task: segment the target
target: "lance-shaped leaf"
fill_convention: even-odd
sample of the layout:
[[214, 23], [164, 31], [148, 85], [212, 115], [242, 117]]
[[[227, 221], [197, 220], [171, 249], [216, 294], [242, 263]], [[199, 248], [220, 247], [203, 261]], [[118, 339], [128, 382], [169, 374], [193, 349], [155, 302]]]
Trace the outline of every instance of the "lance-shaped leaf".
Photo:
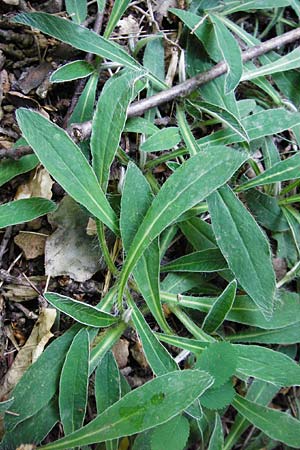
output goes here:
[[49, 172], [66, 191], [77, 201], [83, 205], [94, 215], [106, 224], [114, 232], [118, 233], [117, 219], [115, 214], [102, 191], [94, 173], [88, 162], [77, 145], [72, 140], [66, 132], [48, 120], [38, 113], [21, 108], [16, 112], [18, 123], [27, 142], [33, 149], [41, 162]]
[[135, 81], [144, 74], [140, 71], [125, 70], [120, 74], [115, 75], [106, 82], [99, 98], [93, 120], [91, 140], [91, 149], [93, 160], [93, 168], [99, 182], [104, 192], [106, 192], [109, 176], [110, 167], [119, 145], [121, 134], [125, 125], [127, 110], [133, 96], [133, 90]]
[[222, 4], [222, 9], [226, 14], [231, 14], [238, 11], [246, 11], [258, 9], [265, 9], [277, 7], [282, 7], [291, 5], [289, 0], [277, 0], [273, 1], [269, 0], [237, 0], [233, 2], [229, 1], [225, 1], [225, 10]]
[[259, 77], [289, 70], [292, 70], [300, 67], [300, 50], [298, 47], [289, 53], [273, 62], [264, 65], [258, 68], [251, 70], [245, 70], [242, 76], [241, 81], [248, 81]]
[[251, 345], [241, 345], [237, 344], [235, 347], [238, 353], [237, 375], [241, 374], [247, 377], [252, 376], [258, 379], [275, 384], [279, 386], [285, 386], [300, 385], [300, 366], [292, 359], [280, 352], [259, 346]]
[[[292, 324], [299, 323], [300, 311], [300, 299], [298, 294], [282, 290], [277, 292], [277, 297], [274, 307], [274, 311], [271, 319], [267, 320], [262, 313], [260, 308], [253, 302], [249, 296], [241, 295], [236, 296], [233, 306], [227, 315], [227, 320], [270, 330], [282, 328]], [[161, 300], [164, 302], [198, 310], [204, 312], [209, 312], [217, 297], [197, 297], [182, 295], [178, 297], [173, 293], [165, 292], [161, 291]]]
[[270, 168], [266, 170], [261, 174], [245, 183], [240, 186], [237, 190], [240, 191], [246, 190], [254, 187], [273, 183], [278, 182], [290, 180], [295, 178], [299, 178], [300, 168], [300, 153], [298, 153], [292, 157], [286, 159], [277, 163]]
[[92, 74], [95, 69], [93, 65], [84, 60], [76, 60], [78, 61], [73, 61], [64, 65], [60, 67], [52, 73], [49, 80], [53, 83], [65, 82], [74, 80], [87, 77]]
[[32, 197], [33, 198], [17, 200], [7, 203], [0, 206], [0, 229], [8, 226], [17, 224], [22, 223], [33, 220], [39, 217], [54, 211], [56, 208], [56, 204], [53, 202], [44, 198]]
[[[5, 429], [9, 431], [13, 430], [19, 423], [24, 421], [28, 418], [33, 416], [44, 407], [53, 397], [57, 389], [61, 370], [64, 361], [65, 355], [74, 337], [80, 328], [79, 325], [75, 325], [49, 345], [33, 365], [29, 367], [13, 391], [14, 403], [9, 409], [14, 414], [5, 414]], [[35, 391], [36, 386], [39, 386], [39, 389]], [[36, 391], [36, 395], [31, 394]]]
[[[279, 389], [278, 386], [273, 385], [269, 383], [264, 382], [260, 380], [253, 380], [247, 392], [246, 398], [249, 400], [262, 405], [267, 406], [270, 402], [276, 393]], [[241, 415], [237, 414], [234, 421], [233, 425], [231, 426], [229, 434], [226, 437], [225, 444], [222, 450], [228, 450], [232, 449], [234, 445], [238, 440], [243, 433], [250, 425], [248, 421]]]
[[21, 422], [11, 431], [6, 431], [6, 432], [1, 443], [1, 449], [12, 450], [22, 447], [23, 442], [29, 442], [33, 444], [39, 444], [48, 434], [59, 420], [59, 415], [57, 402], [57, 398], [54, 397], [48, 402], [34, 415]]
[[68, 14], [75, 23], [80, 24], [84, 21], [87, 15], [87, 0], [75, 1], [77, 0], [65, 0], [66, 9]]
[[241, 51], [239, 46], [237, 42], [227, 28], [219, 18], [218, 16], [214, 15], [210, 15], [214, 30], [215, 38], [218, 48], [223, 60], [226, 61], [227, 67], [227, 71], [225, 79], [225, 92], [227, 93], [235, 89], [239, 83], [242, 75], [242, 62]]
[[208, 152], [202, 152], [194, 156], [188, 160], [172, 174], [165, 183], [152, 203], [133, 240], [120, 276], [119, 300], [121, 298], [128, 278], [135, 265], [145, 250], [149, 245], [166, 227], [172, 223], [182, 214], [205, 198], [212, 192], [225, 183], [247, 158], [246, 154], [221, 146], [219, 147], [211, 147]]
[[152, 152], [161, 151], [165, 150], [170, 149], [176, 145], [181, 141], [181, 136], [180, 136], [178, 128], [174, 127], [167, 127], [169, 128], [164, 128], [151, 135], [145, 142], [140, 145], [140, 150], [147, 152]]
[[300, 328], [299, 323], [295, 323], [283, 328], [268, 330], [264, 330], [257, 328], [251, 328], [238, 333], [226, 336], [226, 339], [231, 342], [245, 342], [249, 343], [270, 344], [279, 344], [283, 345], [296, 344], [300, 342]]
[[[94, 107], [95, 102], [96, 92], [98, 81], [98, 73], [94, 72], [90, 77], [86, 84], [68, 121], [68, 126], [74, 123], [81, 123], [88, 120], [91, 120], [92, 118]], [[88, 142], [81, 142], [81, 146]]]
[[169, 372], [179, 369], [177, 364], [168, 352], [162, 345], [153, 333], [151, 329], [145, 320], [141, 313], [135, 305], [131, 300], [129, 304], [132, 309], [132, 319], [141, 340], [144, 352], [147, 360], [151, 368], [156, 375], [162, 375]]
[[[147, 181], [139, 169], [133, 164], [129, 162], [126, 174], [121, 202], [121, 208], [120, 225], [124, 248], [127, 253], [138, 228], [153, 200], [151, 189]], [[134, 269], [134, 276], [140, 290], [150, 310], [160, 327], [166, 332], [170, 332], [170, 329], [165, 319], [160, 300], [159, 281], [160, 259], [160, 254], [158, 240], [156, 238], [145, 252]]]
[[81, 429], [64, 438], [57, 441], [41, 447], [50, 450], [70, 448], [113, 439], [138, 433], [163, 423], [174, 417], [186, 408], [208, 388], [213, 384], [213, 378], [205, 372], [196, 370], [187, 370], [183, 371], [177, 371], [160, 376], [146, 383], [142, 386], [129, 393]]
[[85, 328], [82, 328], [75, 337], [66, 355], [65, 361], [61, 373], [59, 389], [59, 402], [60, 418], [63, 425], [65, 435], [69, 434], [82, 426], [85, 415], [87, 401], [89, 370], [89, 337]]
[[249, 137], [241, 121], [233, 114], [223, 107], [207, 102], [194, 102], [191, 104], [198, 109], [212, 116], [219, 120], [241, 137], [243, 141], [248, 141]]
[[180, 271], [199, 272], [212, 272], [227, 269], [227, 264], [222, 254], [219, 250], [220, 249], [212, 248], [207, 249], [192, 253], [179, 258], [169, 263], [162, 266], [161, 269], [162, 272]]
[[271, 438], [281, 442], [293, 448], [300, 448], [300, 421], [295, 419], [288, 414], [257, 404], [237, 395], [233, 401], [234, 408], [256, 427], [262, 431]]
[[241, 285], [261, 310], [264, 315], [271, 316], [273, 311], [275, 288], [275, 276], [272, 264], [270, 250], [268, 242], [265, 236], [252, 216], [245, 208], [228, 186], [224, 186], [214, 193], [208, 199], [208, 204], [211, 215], [212, 225], [218, 244], [230, 268]]
[[49, 292], [44, 294], [44, 296], [48, 302], [52, 304], [56, 308], [62, 312], [68, 315], [76, 320], [81, 323], [93, 327], [105, 327], [109, 326], [118, 321], [118, 318], [111, 315], [111, 314], [101, 311], [95, 307], [73, 299], [59, 294]]
[[31, 170], [36, 167], [38, 163], [38, 158], [34, 155], [26, 155], [18, 160], [4, 160], [0, 162], [0, 186], [1, 186], [16, 176], [27, 172]]
[[109, 20], [107, 24], [104, 32], [104, 36], [105, 38], [109, 38], [112, 32], [119, 21], [123, 14], [126, 10], [130, 2], [130, 0], [118, 0], [114, 1], [113, 7], [109, 15]]
[[228, 314], [232, 307], [235, 297], [237, 284], [235, 280], [233, 280], [216, 300], [213, 304], [203, 323], [202, 328], [206, 333], [212, 333], [217, 330], [226, 318]]
[[[258, 112], [241, 120], [242, 124], [246, 131], [250, 141], [266, 136], [276, 134], [300, 124], [300, 113], [292, 113], [282, 108], [271, 109]], [[198, 145], [203, 146], [208, 144], [213, 145], [228, 144], [240, 142], [245, 140], [231, 129], [224, 129], [216, 132], [208, 136], [202, 138], [197, 141]]]
[[[121, 398], [121, 385], [120, 374], [117, 363], [112, 352], [107, 352], [97, 368], [95, 375], [95, 395], [97, 410], [98, 415], [105, 410], [110, 406], [116, 402]], [[106, 450], [118, 450], [118, 440], [113, 441], [108, 441], [106, 444]]]
[[191, 243], [195, 250], [200, 251], [204, 249], [211, 248], [216, 248], [217, 244], [215, 238], [211, 225], [200, 218], [196, 217], [179, 224], [180, 229], [190, 243]]
[[106, 39], [92, 31], [71, 21], [46, 13], [24, 13], [15, 16], [14, 21], [35, 28], [80, 50], [101, 56], [102, 57], [134, 69], [140, 67], [138, 63], [122, 49], [122, 47]]

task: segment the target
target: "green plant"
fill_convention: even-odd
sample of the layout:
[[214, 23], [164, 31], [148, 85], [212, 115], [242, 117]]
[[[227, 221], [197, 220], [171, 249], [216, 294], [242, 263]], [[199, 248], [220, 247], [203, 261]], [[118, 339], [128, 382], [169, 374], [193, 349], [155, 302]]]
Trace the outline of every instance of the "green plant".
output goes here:
[[[107, 39], [128, 5], [128, 1], [116, 1], [103, 38], [79, 25], [86, 17], [86, 8], [76, 10], [76, 2], [67, 2], [68, 13], [74, 12], [73, 22], [43, 13], [20, 14], [14, 21], [36, 28], [81, 50], [98, 55], [94, 63], [78, 61], [65, 65], [52, 74], [53, 83], [91, 77], [68, 124], [93, 120], [87, 155], [65, 131], [37, 112], [20, 108], [17, 112], [17, 120], [24, 139], [36, 154], [6, 164], [1, 183], [31, 169], [39, 161], [72, 198], [82, 205], [96, 221], [99, 242], [107, 267], [114, 280], [105, 298], [95, 307], [52, 292], [43, 294], [49, 303], [78, 322], [50, 344], [36, 362], [26, 372], [14, 390], [10, 405], [4, 404], [6, 433], [1, 448], [8, 449], [23, 442], [40, 442], [60, 420], [66, 436], [41, 447], [46, 449], [87, 448], [91, 444], [105, 442], [106, 449], [117, 449], [120, 437], [138, 435], [130, 441], [133, 449], [187, 449], [190, 428], [204, 448], [230, 450], [251, 423], [257, 428], [256, 439], [267, 436], [270, 449], [276, 440], [294, 448], [300, 448], [300, 421], [287, 413], [267, 406], [282, 387], [300, 385], [300, 366], [278, 346], [299, 343], [300, 295], [284, 289], [285, 284], [297, 278], [300, 252], [299, 243], [300, 216], [294, 203], [298, 203], [300, 98], [293, 86], [299, 78], [299, 48], [283, 56], [276, 52], [252, 54], [259, 57], [260, 68], [243, 56], [236, 37], [250, 47], [260, 44], [259, 38], [249, 34], [234, 21], [236, 17], [263, 9], [271, 21], [274, 8], [283, 12], [287, 8], [299, 15], [300, 6], [297, 0], [192, 2], [188, 10], [170, 9], [184, 25], [182, 44], [186, 50], [186, 70], [189, 77], [205, 71], [212, 73], [214, 64], [223, 61], [223, 70], [177, 104], [177, 126], [159, 129], [154, 123], [156, 109], [150, 109], [142, 118], [132, 117], [131, 103], [142, 91], [150, 95], [158, 91], [156, 106], [162, 102], [164, 85], [162, 35], [147, 41], [143, 64], [118, 45]], [[127, 327], [133, 327], [139, 336], [147, 361], [156, 377], [130, 393], [110, 351]], [[55, 207], [53, 202], [35, 198], [0, 206], [0, 227], [21, 223], [52, 211]], [[104, 57], [122, 67], [104, 85], [93, 113], [98, 77], [105, 68]], [[122, 267], [116, 266], [106, 239], [105, 226], [122, 242], [124, 258]], [[84, 425], [89, 379], [94, 372], [97, 417]], [[276, 245], [278, 254], [287, 259], [290, 271], [276, 284], [270, 244]], [[122, 132], [135, 133], [140, 143], [138, 155], [130, 157], [118, 146]], [[186, 254], [160, 265], [176, 234], [186, 243]], [[271, 137], [288, 130], [294, 155], [282, 156]], [[126, 167], [126, 175], [121, 172], [121, 193], [108, 182], [113, 160]], [[224, 441], [220, 417], [230, 404], [238, 413]], [[189, 337], [177, 334], [165, 317], [163, 303], [189, 332]], [[155, 177], [155, 167], [166, 162], [168, 178], [162, 182]], [[154, 332], [144, 318], [150, 312], [163, 333]], [[180, 357], [190, 351], [189, 369], [179, 370]], [[163, 343], [183, 350], [176, 359]], [[170, 150], [154, 159], [147, 159], [148, 152]], [[204, 133], [205, 126], [222, 125], [213, 133]], [[230, 322], [240, 324], [233, 334], [228, 331]], [[263, 165], [257, 163], [256, 151], [261, 151]], [[249, 167], [255, 173], [253, 178], [247, 179]], [[179, 434], [175, 442], [171, 438], [174, 431]], [[291, 19], [287, 25], [297, 28]], [[161, 282], [160, 273], [167, 274]], [[100, 339], [95, 339], [101, 328]]]

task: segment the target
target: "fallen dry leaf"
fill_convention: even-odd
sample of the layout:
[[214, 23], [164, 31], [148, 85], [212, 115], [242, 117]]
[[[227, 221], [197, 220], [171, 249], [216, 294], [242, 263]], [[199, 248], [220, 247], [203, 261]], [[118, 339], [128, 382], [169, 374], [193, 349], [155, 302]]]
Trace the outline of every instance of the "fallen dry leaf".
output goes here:
[[39, 233], [21, 231], [18, 235], [15, 236], [14, 240], [15, 244], [19, 246], [23, 250], [25, 258], [28, 260], [33, 259], [44, 254], [45, 248], [45, 244], [47, 237], [47, 235]]
[[33, 328], [31, 333], [25, 344], [18, 353], [12, 365], [6, 374], [0, 388], [0, 400], [5, 399], [21, 378], [24, 373], [30, 365], [34, 363], [43, 351], [46, 344], [53, 335], [50, 331], [51, 327], [52, 327], [56, 317], [56, 310], [52, 308], [45, 308], [41, 313]]
[[129, 348], [129, 342], [125, 339], [121, 339], [113, 346], [112, 351], [113, 353], [119, 368], [121, 369], [127, 366], [129, 353], [128, 346]]
[[65, 196], [61, 202], [57, 210], [52, 214], [48, 216], [49, 223], [58, 225], [57, 230], [50, 236], [46, 239], [45, 254], [45, 268], [46, 274], [53, 277], [66, 275], [79, 282], [83, 282], [91, 278], [101, 267], [100, 262], [101, 254], [97, 240], [93, 237], [86, 234], [86, 228], [89, 217], [86, 211], [81, 207], [69, 196]]
[[20, 185], [15, 196], [15, 200], [28, 198], [35, 197], [42, 197], [48, 199], [52, 199], [52, 186], [54, 182], [47, 171], [42, 166], [38, 166], [35, 171], [33, 175], [28, 182]]
[[149, 365], [145, 356], [143, 348], [140, 342], [136, 342], [134, 346], [131, 348], [131, 352], [132, 356], [135, 360], [143, 369], [147, 369], [149, 366]]

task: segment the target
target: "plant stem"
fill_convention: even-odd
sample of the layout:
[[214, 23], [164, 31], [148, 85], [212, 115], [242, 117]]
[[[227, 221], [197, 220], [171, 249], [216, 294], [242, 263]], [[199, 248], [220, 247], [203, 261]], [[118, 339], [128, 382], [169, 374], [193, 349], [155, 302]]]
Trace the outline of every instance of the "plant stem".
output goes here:
[[109, 251], [105, 237], [104, 226], [104, 225], [100, 220], [96, 219], [96, 225], [98, 238], [99, 242], [103, 255], [104, 259], [109, 270], [110, 270], [113, 275], [117, 275], [118, 272], [114, 264]]

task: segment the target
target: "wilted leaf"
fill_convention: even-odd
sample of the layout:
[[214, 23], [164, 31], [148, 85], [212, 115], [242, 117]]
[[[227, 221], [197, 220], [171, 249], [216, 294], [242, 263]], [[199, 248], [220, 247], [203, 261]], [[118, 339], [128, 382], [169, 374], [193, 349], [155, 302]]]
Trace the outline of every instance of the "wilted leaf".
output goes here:
[[41, 313], [38, 320], [35, 324], [31, 333], [25, 344], [21, 349], [15, 359], [12, 365], [6, 374], [0, 388], [0, 398], [7, 396], [20, 380], [22, 376], [29, 366], [35, 362], [43, 351], [46, 344], [53, 335], [50, 331], [51, 327], [52, 327], [56, 317], [56, 310], [52, 308], [46, 308]]

